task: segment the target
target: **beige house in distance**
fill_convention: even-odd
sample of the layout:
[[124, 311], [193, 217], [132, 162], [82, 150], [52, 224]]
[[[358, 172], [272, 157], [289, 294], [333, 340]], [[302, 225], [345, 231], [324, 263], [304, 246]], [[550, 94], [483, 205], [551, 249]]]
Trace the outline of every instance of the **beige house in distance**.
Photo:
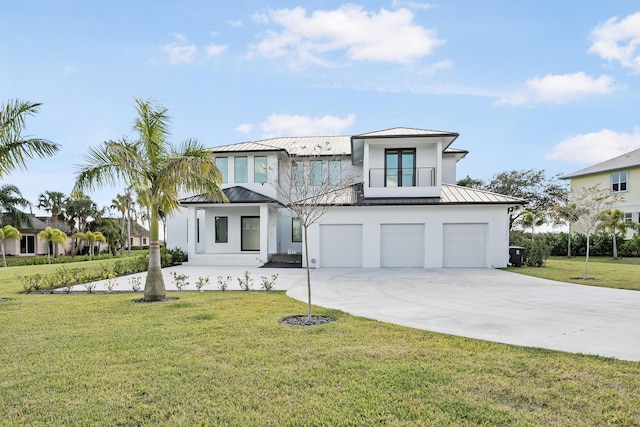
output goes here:
[[640, 149], [635, 150], [594, 165], [563, 176], [562, 179], [570, 180], [572, 193], [580, 189], [598, 185], [602, 188], [609, 188], [610, 191], [621, 193], [624, 197], [624, 201], [615, 207], [625, 213], [625, 220], [636, 224], [640, 223]]

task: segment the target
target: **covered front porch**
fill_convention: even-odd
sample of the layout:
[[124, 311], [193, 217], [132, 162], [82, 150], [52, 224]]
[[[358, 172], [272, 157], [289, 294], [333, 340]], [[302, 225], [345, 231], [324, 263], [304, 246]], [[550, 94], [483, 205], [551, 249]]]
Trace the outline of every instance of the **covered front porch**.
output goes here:
[[259, 266], [269, 262], [271, 254], [278, 252], [278, 211], [281, 206], [277, 201], [255, 192], [239, 187], [224, 190], [230, 203], [211, 202], [200, 196], [183, 199], [182, 204], [186, 211], [183, 221], [184, 244], [189, 257], [188, 262], [197, 265], [236, 265]]

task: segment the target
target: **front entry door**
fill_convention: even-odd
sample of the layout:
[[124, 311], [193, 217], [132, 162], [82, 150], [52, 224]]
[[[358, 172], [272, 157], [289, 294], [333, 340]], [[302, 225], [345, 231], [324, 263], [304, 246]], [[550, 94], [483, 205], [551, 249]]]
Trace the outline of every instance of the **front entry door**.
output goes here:
[[260, 251], [260, 217], [246, 217], [242, 216], [241, 219], [241, 251]]

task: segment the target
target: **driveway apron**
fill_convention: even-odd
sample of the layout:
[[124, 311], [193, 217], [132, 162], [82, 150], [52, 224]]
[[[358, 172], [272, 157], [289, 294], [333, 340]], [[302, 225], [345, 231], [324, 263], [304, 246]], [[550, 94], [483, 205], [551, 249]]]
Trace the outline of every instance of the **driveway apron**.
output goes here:
[[[312, 304], [337, 309], [351, 314], [400, 325], [437, 332], [509, 344], [612, 357], [624, 360], [640, 361], [640, 292], [576, 285], [535, 278], [494, 269], [319, 269], [312, 272]], [[290, 297], [306, 302], [306, 283], [298, 281], [286, 292]]]

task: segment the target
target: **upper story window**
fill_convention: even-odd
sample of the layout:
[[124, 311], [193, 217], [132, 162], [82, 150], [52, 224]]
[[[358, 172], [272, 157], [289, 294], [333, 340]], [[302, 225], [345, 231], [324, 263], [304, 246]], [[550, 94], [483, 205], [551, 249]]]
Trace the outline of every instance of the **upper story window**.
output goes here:
[[407, 187], [416, 185], [416, 175], [415, 171], [416, 165], [416, 151], [414, 147], [411, 149], [385, 149], [385, 187]]
[[254, 183], [267, 183], [267, 156], [254, 156]]
[[216, 157], [215, 160], [216, 167], [218, 168], [221, 173], [223, 178], [222, 182], [227, 184], [228, 180], [228, 158], [226, 157]]
[[248, 170], [247, 169], [247, 157], [234, 157], [234, 183], [246, 183], [247, 181]]
[[295, 162], [294, 160], [291, 165], [292, 168], [291, 175], [292, 182], [294, 186], [300, 186], [304, 184], [304, 163], [299, 161]]
[[341, 183], [342, 179], [342, 162], [339, 160], [330, 160], [328, 163], [328, 177], [330, 185], [337, 185]]
[[322, 160], [313, 160], [309, 162], [310, 174], [310, 184], [313, 186], [318, 186], [322, 184]]
[[624, 218], [625, 222], [632, 222], [633, 220], [633, 213], [631, 212], [625, 212], [625, 216]]
[[618, 192], [623, 191], [627, 191], [627, 171], [621, 172], [611, 174], [611, 191]]

